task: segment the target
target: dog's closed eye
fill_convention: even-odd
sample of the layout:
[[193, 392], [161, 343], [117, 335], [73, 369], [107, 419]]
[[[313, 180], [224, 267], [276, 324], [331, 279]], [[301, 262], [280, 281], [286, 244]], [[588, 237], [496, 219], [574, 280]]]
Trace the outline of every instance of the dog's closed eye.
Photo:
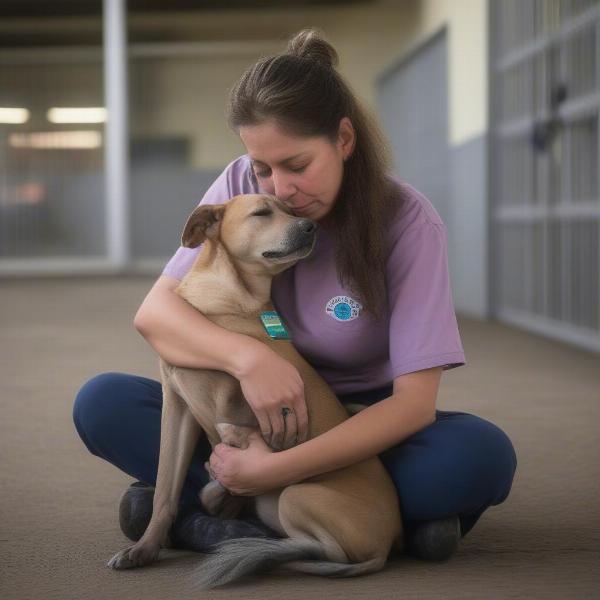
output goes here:
[[269, 216], [273, 214], [273, 211], [270, 209], [266, 208], [264, 209], [260, 209], [259, 211], [252, 213], [251, 217], [252, 216]]

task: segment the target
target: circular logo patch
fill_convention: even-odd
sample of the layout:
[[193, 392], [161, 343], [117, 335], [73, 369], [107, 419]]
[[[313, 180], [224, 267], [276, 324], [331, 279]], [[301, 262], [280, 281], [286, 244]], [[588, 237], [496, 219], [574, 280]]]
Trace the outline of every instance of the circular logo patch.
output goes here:
[[358, 318], [362, 305], [355, 300], [347, 296], [337, 296], [328, 301], [326, 307], [326, 311], [330, 316], [338, 321], [349, 321]]

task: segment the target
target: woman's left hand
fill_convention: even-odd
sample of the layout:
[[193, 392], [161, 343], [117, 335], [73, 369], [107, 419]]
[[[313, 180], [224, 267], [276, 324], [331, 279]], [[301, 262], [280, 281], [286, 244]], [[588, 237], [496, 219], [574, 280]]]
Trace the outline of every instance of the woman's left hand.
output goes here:
[[209, 460], [210, 468], [214, 477], [234, 495], [247, 496], [256, 496], [277, 488], [282, 487], [280, 483], [274, 480], [272, 464], [275, 453], [265, 442], [259, 432], [253, 432], [248, 437], [249, 446], [244, 450], [222, 443], [215, 446]]

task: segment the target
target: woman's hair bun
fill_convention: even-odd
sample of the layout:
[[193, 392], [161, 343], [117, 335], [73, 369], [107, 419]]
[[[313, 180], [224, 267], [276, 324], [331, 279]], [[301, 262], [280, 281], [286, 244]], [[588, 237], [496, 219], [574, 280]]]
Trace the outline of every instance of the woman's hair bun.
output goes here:
[[336, 50], [324, 39], [321, 31], [315, 28], [307, 28], [294, 35], [288, 42], [286, 53], [292, 55], [313, 60], [329, 68], [334, 68], [338, 65], [339, 59]]

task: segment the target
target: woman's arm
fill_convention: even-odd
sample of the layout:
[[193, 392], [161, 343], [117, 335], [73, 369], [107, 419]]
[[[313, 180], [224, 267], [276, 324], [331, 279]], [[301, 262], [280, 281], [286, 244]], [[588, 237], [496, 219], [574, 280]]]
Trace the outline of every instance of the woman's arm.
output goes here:
[[393, 395], [370, 406], [328, 431], [304, 443], [273, 455], [274, 478], [281, 482], [282, 486], [301, 481], [309, 477], [341, 468], [374, 456], [397, 444], [435, 421], [435, 409], [438, 390], [443, 367], [436, 367], [395, 378]]
[[265, 446], [260, 438], [251, 438], [249, 448], [242, 450], [222, 444], [216, 445], [210, 458], [210, 466], [218, 480], [234, 494], [253, 496], [298, 482], [317, 475], [348, 466], [374, 456], [395, 445], [434, 422], [436, 401], [442, 370], [441, 366], [401, 376], [395, 379], [393, 395], [370, 406], [319, 436], [281, 452], [273, 452]]
[[304, 394], [304, 384], [296, 368], [261, 342], [249, 336], [234, 332], [215, 324], [173, 291], [180, 282], [175, 278], [168, 276], [161, 276], [145, 298], [134, 319], [135, 327], [160, 356], [170, 364], [181, 367], [225, 371], [239, 380], [243, 394], [256, 417], [265, 440], [274, 448], [289, 447], [295, 440], [284, 439], [284, 426], [280, 407], [287, 406], [293, 408], [297, 424], [298, 438], [304, 441], [308, 435], [308, 417]]
[[240, 371], [249, 352], [257, 351], [259, 342], [250, 337], [230, 331], [215, 324], [173, 291], [180, 282], [175, 278], [168, 276], [160, 276], [151, 289], [138, 310], [134, 319], [134, 326], [159, 355], [171, 364], [182, 367], [211, 369], [225, 371], [239, 379]]

